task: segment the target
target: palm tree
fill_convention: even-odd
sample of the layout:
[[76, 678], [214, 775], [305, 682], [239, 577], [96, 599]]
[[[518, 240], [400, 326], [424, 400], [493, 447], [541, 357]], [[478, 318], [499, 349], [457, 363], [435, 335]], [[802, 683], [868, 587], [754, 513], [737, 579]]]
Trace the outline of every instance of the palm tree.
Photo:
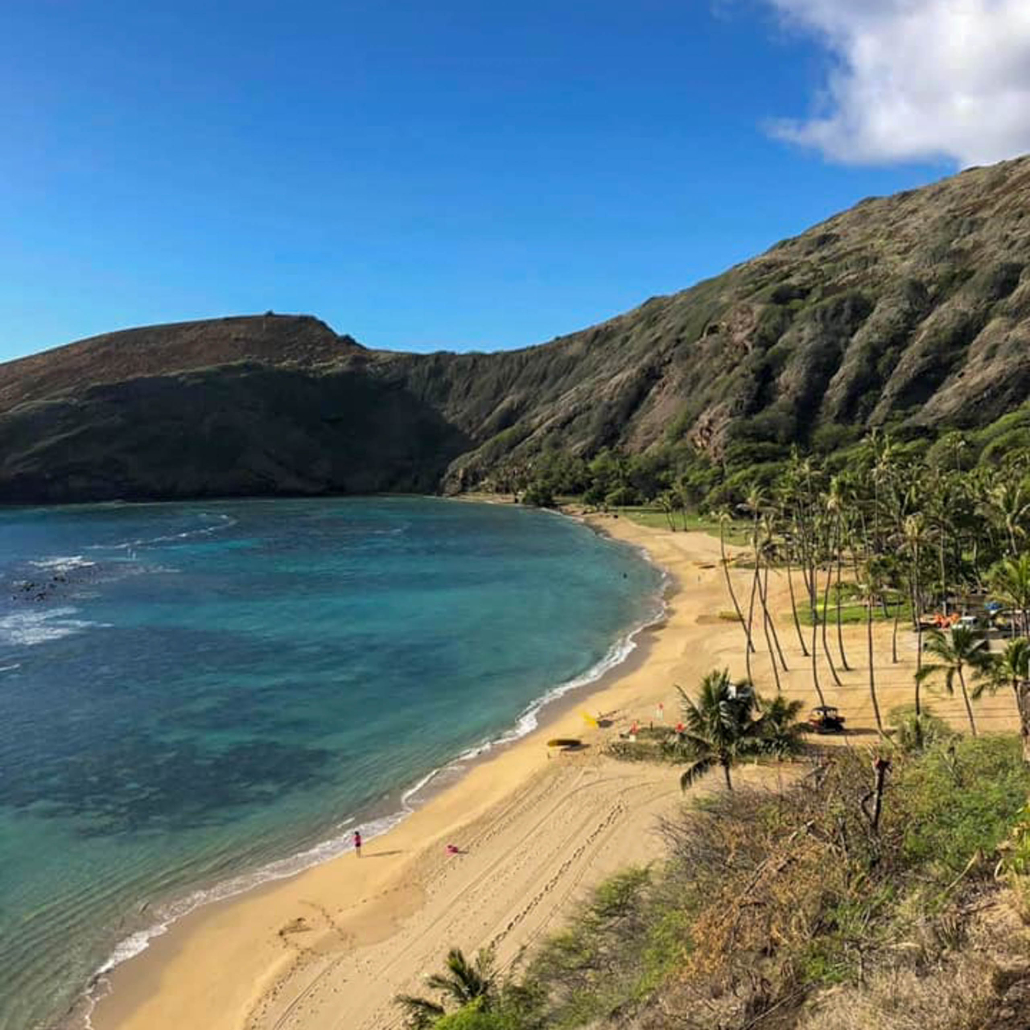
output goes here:
[[805, 704], [799, 700], [788, 700], [780, 694], [768, 702], [755, 698], [761, 713], [759, 720], [760, 749], [781, 759], [795, 755], [803, 747], [803, 734], [806, 726], [797, 720]]
[[694, 505], [692, 493], [686, 484], [681, 480], [679, 484], [672, 488], [671, 492], [675, 509], [679, 511], [683, 525], [683, 530], [688, 531], [688, 516], [689, 512]]
[[[763, 516], [753, 527], [752, 540], [755, 568], [753, 583], [752, 605], [756, 586], [762, 612], [762, 621], [763, 629], [777, 690], [781, 689], [777, 657], [784, 671], [787, 671], [787, 666], [768, 604], [768, 579], [773, 550], [771, 522], [767, 516]], [[748, 664], [748, 671], [750, 679], [750, 664]]]
[[883, 725], [876, 691], [873, 634], [873, 612], [876, 601], [882, 592], [882, 576], [878, 558], [871, 557], [866, 560], [866, 574], [864, 586], [866, 609], [867, 642], [869, 689], [877, 730], [883, 735]]
[[[749, 639], [752, 634], [754, 610], [756, 594], [761, 594], [761, 561], [759, 535], [759, 527], [761, 512], [765, 499], [761, 487], [753, 484], [744, 502], [739, 506], [752, 515], [752, 525], [750, 537], [755, 565], [751, 588], [747, 620]], [[768, 630], [767, 612], [764, 601], [761, 601], [763, 625], [771, 659], [778, 684], [778, 675], [775, 665], [776, 658], [772, 653], [772, 648]], [[746, 663], [748, 680], [752, 679], [752, 672], [749, 657]]]
[[674, 520], [674, 513], [676, 509], [676, 503], [673, 497], [672, 491], [666, 490], [656, 498], [656, 504], [659, 509], [665, 516], [671, 532], [675, 532], [676, 528]]
[[921, 685], [920, 673], [922, 666], [922, 607], [919, 570], [921, 555], [921, 547], [924, 541], [924, 528], [922, 516], [917, 514], [906, 516], [902, 524], [903, 541], [910, 561], [909, 583], [911, 594], [912, 615], [914, 628], [916, 633], [916, 657], [917, 665], [915, 683], [915, 713], [918, 717], [921, 713], [920, 689]]
[[[842, 683], [837, 672], [827, 640], [827, 631], [829, 607], [829, 596], [833, 578], [834, 562], [831, 546], [832, 534], [827, 531], [826, 538], [827, 548], [825, 554], [827, 569], [827, 578], [823, 595], [823, 606], [821, 626], [821, 641], [824, 654], [832, 676], [836, 685], [841, 687]], [[813, 576], [818, 583], [817, 566], [813, 564]], [[832, 517], [823, 520], [827, 529], [832, 523]], [[824, 507], [826, 502], [824, 497]]]
[[[763, 582], [759, 586], [761, 599], [765, 615], [765, 621], [767, 629], [771, 634], [779, 660], [784, 671], [788, 669], [768, 602], [769, 594], [769, 571], [776, 553], [776, 548], [774, 540], [774, 524], [771, 514], [767, 514], [762, 518], [763, 538], [761, 553], [765, 564], [763, 578]], [[777, 686], [780, 680], [777, 675]]]
[[1004, 559], [991, 568], [988, 577], [993, 590], [1016, 610], [1020, 612], [1020, 617], [1024, 636], [1030, 636], [1030, 553], [1025, 552], [1017, 557]]
[[761, 736], [761, 722], [753, 717], [758, 702], [750, 681], [731, 682], [728, 670], [712, 670], [702, 681], [697, 701], [693, 700], [679, 687], [685, 728], [671, 744], [675, 752], [683, 755], [691, 762], [679, 781], [684, 790], [718, 766], [722, 768], [727, 788], [732, 790], [731, 767], [741, 756], [757, 752]]
[[815, 523], [815, 471], [809, 458], [801, 459], [796, 450], [792, 455], [789, 473], [790, 480], [797, 483], [799, 500], [797, 525], [799, 530], [803, 564], [802, 569], [808, 594], [812, 625], [810, 653], [813, 685], [821, 706], [826, 704], [818, 675], [817, 636], [819, 623], [818, 606], [817, 566], [818, 562]]
[[966, 709], [972, 735], [976, 736], [977, 732], [968, 688], [965, 677], [965, 670], [969, 669], [976, 675], [982, 675], [987, 662], [986, 641], [967, 627], [955, 626], [949, 636], [938, 630], [929, 632], [926, 647], [927, 652], [939, 660], [935, 663], [924, 664], [916, 674], [917, 680], [922, 681], [938, 676], [943, 676], [943, 685], [949, 695], [954, 694], [954, 680], [958, 679]]
[[[481, 950], [471, 964], [460, 949], [452, 948], [448, 953], [445, 964], [445, 972], [429, 976], [426, 981], [428, 987], [442, 994], [443, 1000], [453, 1002], [460, 1008], [477, 1000], [482, 1008], [488, 1008], [496, 987], [496, 980], [493, 969], [493, 953], [488, 949]], [[405, 1011], [411, 1030], [422, 1030], [430, 1026], [446, 1012], [443, 1005], [421, 997], [406, 995], [396, 995], [395, 1000]]]
[[896, 497], [897, 458], [896, 449], [889, 434], [874, 428], [867, 439], [872, 461], [871, 478], [873, 489], [873, 535], [874, 545], [878, 550], [883, 540], [880, 525], [881, 511], [885, 505], [889, 508], [897, 507], [892, 502]]
[[888, 589], [893, 596], [894, 611], [892, 618], [892, 630], [891, 641], [892, 663], [896, 665], [899, 661], [897, 644], [899, 626], [903, 605], [902, 601], [904, 578], [902, 567], [895, 555], [878, 555], [881, 575], [881, 592], [880, 597], [884, 610], [885, 617], [890, 617], [890, 613], [887, 598]]
[[1026, 537], [1025, 523], [1030, 512], [1030, 504], [1021, 482], [1005, 478], [991, 485], [987, 492], [984, 507], [994, 517], [1007, 536], [1012, 555], [1018, 554], [1017, 537]]
[[783, 553], [786, 569], [786, 575], [791, 605], [792, 616], [797, 636], [803, 655], [808, 658], [808, 651], [801, 628], [797, 608], [797, 604], [792, 575], [792, 567], [791, 558], [797, 535], [796, 528], [796, 521], [788, 522], [786, 499], [782, 498], [778, 512], [779, 518], [784, 525], [782, 533], [784, 538]]
[[716, 513], [720, 528], [720, 539], [721, 561], [725, 576], [728, 591], [737, 617], [744, 629], [746, 637], [746, 653], [749, 666], [750, 662], [750, 654], [755, 651], [751, 636], [749, 625], [745, 622], [744, 617], [732, 585], [725, 545], [725, 527], [731, 520], [731, 514], [724, 509]]
[[[839, 653], [844, 671], [850, 671], [844, 646], [842, 627], [842, 575], [843, 541], [842, 524], [846, 506], [854, 500], [848, 485], [843, 477], [839, 475], [832, 477], [826, 501], [827, 511], [831, 519], [833, 527], [833, 548], [836, 560], [836, 627]], [[824, 613], [824, 643], [825, 641], [825, 611]]]
[[990, 656], [989, 675], [995, 686], [1009, 685], [1013, 690], [1020, 719], [1024, 761], [1030, 763], [1030, 641], [1025, 638], [1017, 638], [1009, 642], [1003, 652]]

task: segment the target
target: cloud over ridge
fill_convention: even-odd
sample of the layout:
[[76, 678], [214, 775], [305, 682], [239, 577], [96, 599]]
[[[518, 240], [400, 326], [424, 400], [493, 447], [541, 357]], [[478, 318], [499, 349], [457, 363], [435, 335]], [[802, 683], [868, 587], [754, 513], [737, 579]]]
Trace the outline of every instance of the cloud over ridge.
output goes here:
[[881, 163], [912, 160], [948, 159], [962, 166], [989, 163], [1030, 151], [1030, 0], [766, 0], [793, 26], [817, 38], [833, 57], [833, 67], [814, 114], [805, 120], [781, 119], [770, 126], [774, 136], [818, 149], [830, 159], [850, 163]]

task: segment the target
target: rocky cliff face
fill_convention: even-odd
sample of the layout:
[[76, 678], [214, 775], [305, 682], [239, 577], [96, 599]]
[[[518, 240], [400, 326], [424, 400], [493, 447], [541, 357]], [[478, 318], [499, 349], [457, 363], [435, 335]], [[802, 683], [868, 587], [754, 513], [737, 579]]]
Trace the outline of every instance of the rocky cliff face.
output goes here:
[[717, 454], [736, 433], [769, 443], [804, 442], [823, 427], [904, 424], [933, 427], [981, 425], [1025, 402], [1030, 385], [1030, 157], [968, 172], [923, 189], [866, 201], [750, 261], [675, 295], [652, 299], [632, 312], [541, 346], [492, 354], [406, 354], [368, 350], [311, 317], [269, 315], [177, 324], [112, 333], [0, 366], [0, 500], [21, 501], [436, 489], [474, 483], [502, 462], [529, 457], [551, 444], [589, 454], [607, 445], [640, 451], [676, 438]]

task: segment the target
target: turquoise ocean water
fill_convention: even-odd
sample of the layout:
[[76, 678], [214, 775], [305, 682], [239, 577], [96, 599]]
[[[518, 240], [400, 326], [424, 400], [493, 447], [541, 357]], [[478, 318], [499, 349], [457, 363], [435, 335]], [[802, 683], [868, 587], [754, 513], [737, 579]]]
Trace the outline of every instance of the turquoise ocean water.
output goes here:
[[320, 861], [346, 848], [355, 826], [370, 836], [388, 827], [485, 745], [529, 731], [543, 696], [591, 679], [626, 653], [628, 635], [658, 612], [661, 576], [635, 552], [550, 513], [415, 497], [96, 506], [0, 511], [0, 1030], [40, 1030], [89, 1009], [82, 989], [102, 970], [138, 951], [176, 917], [203, 902]]

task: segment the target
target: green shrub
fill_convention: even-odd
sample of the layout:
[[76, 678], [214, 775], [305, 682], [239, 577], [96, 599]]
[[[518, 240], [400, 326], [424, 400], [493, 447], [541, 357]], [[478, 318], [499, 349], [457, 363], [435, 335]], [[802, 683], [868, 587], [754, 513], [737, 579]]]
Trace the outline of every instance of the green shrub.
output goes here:
[[902, 764], [894, 789], [904, 809], [905, 826], [902, 853], [909, 863], [924, 863], [947, 878], [961, 873], [977, 852], [989, 857], [1008, 833], [1025, 803], [1030, 786], [1030, 772], [1022, 761], [1020, 740], [1013, 736], [990, 735], [977, 738], [960, 738], [932, 749], [922, 760]]
[[934, 715], [930, 707], [922, 704], [920, 716], [916, 715], [914, 705], [904, 705], [890, 709], [887, 719], [888, 725], [894, 729], [894, 742], [902, 751], [910, 753], [926, 750], [949, 740], [957, 735], [944, 720]]
[[630, 485], [624, 485], [618, 487], [607, 494], [605, 498], [605, 503], [609, 506], [614, 507], [631, 506], [641, 504], [641, 497], [638, 491]]
[[529, 485], [523, 494], [521, 499], [524, 504], [538, 507], [551, 508], [555, 507], [556, 502], [553, 490], [549, 483], [536, 481]]
[[433, 1030], [525, 1030], [526, 1025], [518, 1012], [494, 1011], [484, 1011], [474, 1003], [453, 1013], [446, 1015], [433, 1024]]

